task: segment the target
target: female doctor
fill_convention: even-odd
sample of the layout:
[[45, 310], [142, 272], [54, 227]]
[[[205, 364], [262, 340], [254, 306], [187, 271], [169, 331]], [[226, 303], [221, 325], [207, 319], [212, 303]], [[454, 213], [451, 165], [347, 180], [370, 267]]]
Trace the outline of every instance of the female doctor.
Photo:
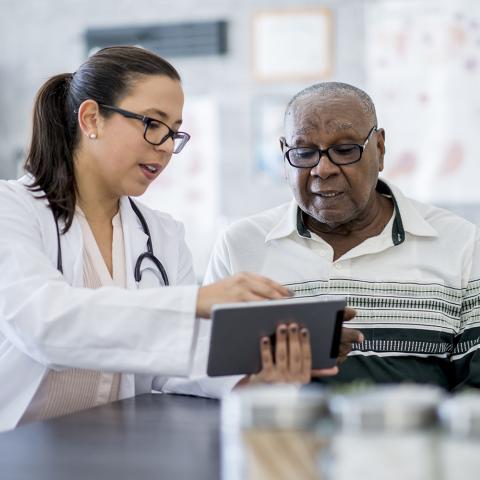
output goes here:
[[142, 194], [168, 164], [172, 155], [180, 152], [189, 139], [189, 134], [181, 131], [183, 96], [179, 74], [168, 62], [145, 50], [134, 47], [112, 47], [101, 50], [84, 62], [76, 72], [52, 77], [39, 89], [34, 108], [32, 137], [25, 166], [28, 175], [16, 181], [0, 182], [0, 423], [0, 430], [12, 428], [21, 423], [54, 417], [162, 387], [167, 376], [188, 376], [197, 332], [197, 317], [208, 317], [214, 303], [280, 298], [290, 295], [284, 287], [266, 278], [245, 273], [201, 288], [195, 286], [190, 253], [185, 243], [183, 226], [166, 214], [154, 211], [132, 198]]

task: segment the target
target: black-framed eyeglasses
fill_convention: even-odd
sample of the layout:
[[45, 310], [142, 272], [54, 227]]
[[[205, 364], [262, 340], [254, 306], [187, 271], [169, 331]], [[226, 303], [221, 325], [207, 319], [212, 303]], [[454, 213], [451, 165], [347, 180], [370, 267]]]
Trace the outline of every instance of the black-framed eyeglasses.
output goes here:
[[281, 140], [282, 149], [289, 148], [283, 154], [291, 166], [298, 168], [313, 168], [320, 162], [321, 156], [325, 154], [332, 163], [342, 166], [355, 163], [360, 160], [372, 134], [378, 128], [375, 124], [369, 132], [363, 144], [344, 144], [332, 145], [326, 149], [322, 149], [310, 147], [291, 147], [286, 143], [285, 138]]
[[113, 111], [122, 115], [127, 118], [132, 118], [142, 121], [144, 125], [144, 133], [143, 138], [149, 143], [156, 146], [160, 145], [167, 141], [170, 137], [173, 140], [174, 144], [173, 154], [180, 153], [183, 148], [190, 138], [189, 134], [185, 132], [175, 131], [171, 129], [168, 125], [161, 121], [156, 119], [131, 112], [118, 107], [101, 104], [99, 104], [100, 107], [106, 110]]

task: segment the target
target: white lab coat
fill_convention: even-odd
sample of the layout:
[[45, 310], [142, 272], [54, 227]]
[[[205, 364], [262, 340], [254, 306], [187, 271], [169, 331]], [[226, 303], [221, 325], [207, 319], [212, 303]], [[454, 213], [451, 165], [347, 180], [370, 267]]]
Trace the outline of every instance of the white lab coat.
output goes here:
[[0, 430], [13, 428], [24, 413], [49, 369], [81, 368], [123, 373], [120, 388], [120, 398], [161, 388], [167, 376], [187, 376], [190, 370], [198, 326], [195, 316], [197, 291], [190, 253], [184, 241], [184, 226], [164, 213], [156, 212], [138, 203], [149, 227], [155, 255], [161, 260], [169, 276], [171, 287], [158, 289], [158, 281], [145, 262], [141, 285], [137, 287], [133, 274], [136, 258], [146, 250], [146, 236], [126, 197], [120, 203], [126, 255], [127, 289], [106, 286], [96, 290], [83, 288], [83, 239], [80, 225], [75, 218], [69, 231], [61, 237], [64, 275], [57, 270], [57, 235], [52, 213], [46, 201], [34, 197], [43, 193], [34, 194], [25, 187], [33, 180], [28, 176], [16, 181], [0, 182]]

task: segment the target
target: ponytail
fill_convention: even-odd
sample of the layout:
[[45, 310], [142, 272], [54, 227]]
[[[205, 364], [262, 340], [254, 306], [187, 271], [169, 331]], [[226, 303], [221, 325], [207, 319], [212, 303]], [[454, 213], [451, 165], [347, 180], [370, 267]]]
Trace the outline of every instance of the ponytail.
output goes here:
[[[148, 75], [163, 75], [180, 82], [180, 76], [174, 67], [164, 59], [142, 48], [130, 46], [115, 46], [102, 49], [87, 59], [78, 69], [75, 74], [62, 74], [52, 77], [40, 88], [35, 101], [33, 116], [33, 131], [25, 165], [25, 169], [35, 178], [30, 188], [34, 191], [43, 191], [49, 203], [56, 220], [62, 220], [64, 224], [62, 234], [69, 230], [73, 220], [77, 194], [77, 185], [74, 166], [74, 152], [79, 140], [77, 114], [80, 104], [89, 98], [102, 105], [115, 105], [117, 101], [127, 94], [138, 77]], [[108, 118], [112, 112], [104, 111], [102, 115]]]
[[64, 221], [63, 233], [67, 231], [71, 225], [75, 209], [76, 197], [76, 186], [73, 163], [73, 149], [76, 132], [76, 125], [75, 112], [67, 110], [66, 101], [72, 74], [65, 73], [50, 78], [40, 89], [36, 97], [33, 114], [33, 124], [31, 141], [24, 169], [34, 177], [34, 183], [29, 187], [34, 191], [43, 190], [44, 194], [43, 198], [47, 198], [56, 220], [60, 219]]

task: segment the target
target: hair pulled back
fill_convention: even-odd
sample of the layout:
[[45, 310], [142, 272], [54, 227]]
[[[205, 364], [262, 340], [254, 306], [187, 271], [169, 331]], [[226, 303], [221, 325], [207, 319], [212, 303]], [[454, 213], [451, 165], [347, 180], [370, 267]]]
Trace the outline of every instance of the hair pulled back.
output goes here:
[[[81, 103], [90, 98], [100, 104], [114, 105], [125, 96], [136, 79], [144, 75], [165, 75], [180, 82], [180, 76], [174, 67], [164, 59], [142, 48], [130, 46], [116, 46], [102, 49], [87, 59], [75, 73], [66, 73], [53, 76], [42, 85], [36, 96], [33, 112], [33, 122], [31, 140], [25, 164], [25, 170], [33, 176], [34, 181], [30, 187], [33, 191], [43, 191], [41, 198], [47, 198], [55, 218], [64, 222], [63, 234], [70, 228], [74, 216], [77, 192], [74, 165], [74, 153], [79, 137], [77, 115]], [[109, 116], [112, 112], [104, 111], [104, 116]]]

